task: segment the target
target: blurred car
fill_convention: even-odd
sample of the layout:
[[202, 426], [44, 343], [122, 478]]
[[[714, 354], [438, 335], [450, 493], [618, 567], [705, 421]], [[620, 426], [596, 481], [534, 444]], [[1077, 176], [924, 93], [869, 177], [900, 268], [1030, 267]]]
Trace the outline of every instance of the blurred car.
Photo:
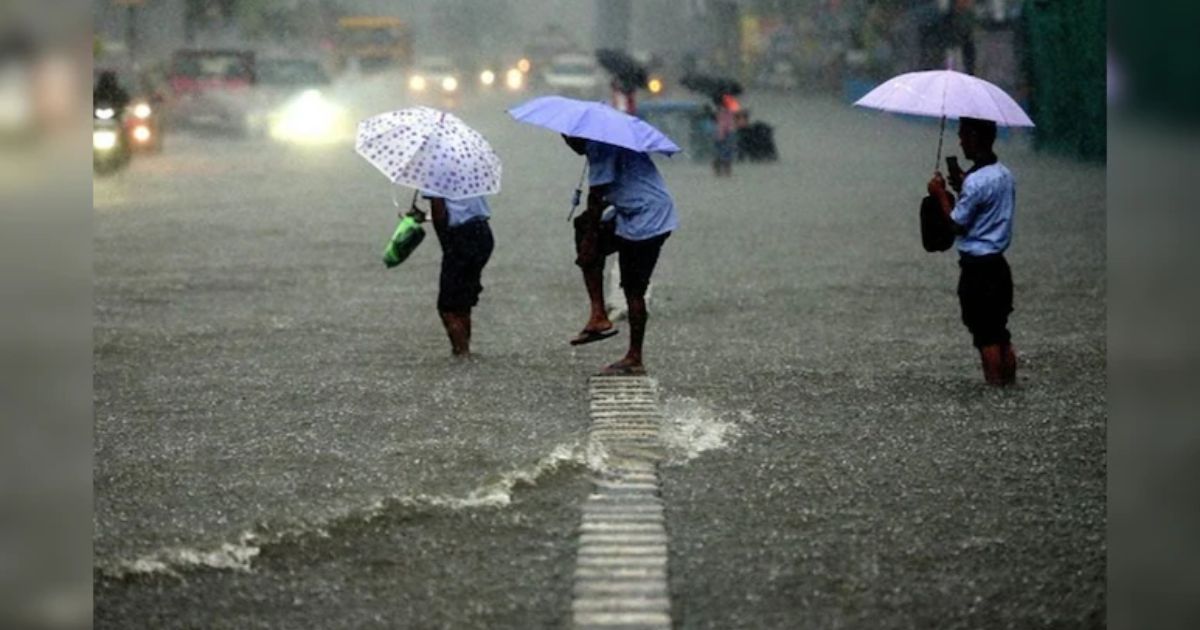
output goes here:
[[305, 58], [266, 58], [258, 60], [255, 85], [252, 90], [245, 122], [246, 130], [252, 134], [290, 142], [326, 142], [338, 138], [347, 125], [345, 109], [335, 101], [331, 93], [332, 81], [319, 61]]
[[559, 95], [583, 99], [604, 98], [606, 91], [607, 83], [599, 66], [591, 55], [579, 54], [564, 54], [553, 57], [548, 67], [543, 70], [542, 77], [543, 83], [548, 90]]
[[137, 96], [128, 107], [123, 120], [124, 128], [131, 150], [135, 153], [158, 153], [162, 151], [164, 142], [164, 133], [160, 111], [161, 100], [151, 96]]
[[239, 133], [246, 131], [244, 126], [248, 93], [255, 80], [256, 55], [251, 51], [231, 49], [189, 49], [176, 51], [172, 56], [168, 79], [175, 101], [172, 119], [180, 124], [198, 127], [218, 128]]
[[528, 83], [525, 71], [521, 70], [520, 61], [509, 63], [501, 60], [491, 64], [483, 64], [478, 74], [478, 81], [479, 89], [483, 91], [498, 90], [516, 92], [527, 88]]
[[430, 94], [455, 95], [463, 86], [463, 73], [449, 57], [439, 56], [419, 58], [409, 73], [407, 83], [408, 90], [415, 95]]

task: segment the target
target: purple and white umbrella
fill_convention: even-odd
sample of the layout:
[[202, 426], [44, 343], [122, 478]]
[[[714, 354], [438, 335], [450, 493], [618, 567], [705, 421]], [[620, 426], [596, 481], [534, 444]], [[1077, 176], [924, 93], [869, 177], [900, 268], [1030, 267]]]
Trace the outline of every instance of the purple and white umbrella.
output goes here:
[[356, 151], [385, 175], [392, 183], [416, 188], [427, 193], [450, 199], [459, 199], [499, 193], [501, 180], [501, 161], [487, 141], [478, 133], [454, 115], [427, 107], [412, 107], [371, 117], [359, 123], [355, 147]]
[[[937, 118], [941, 118], [943, 132], [946, 119], [974, 118], [994, 121], [998, 126], [1013, 127], [1033, 127], [1034, 123], [1016, 102], [1000, 88], [991, 83], [973, 76], [951, 70], [938, 70], [906, 73], [888, 80], [854, 103], [854, 105], [889, 112]], [[939, 138], [938, 158], [940, 162], [941, 142]]]

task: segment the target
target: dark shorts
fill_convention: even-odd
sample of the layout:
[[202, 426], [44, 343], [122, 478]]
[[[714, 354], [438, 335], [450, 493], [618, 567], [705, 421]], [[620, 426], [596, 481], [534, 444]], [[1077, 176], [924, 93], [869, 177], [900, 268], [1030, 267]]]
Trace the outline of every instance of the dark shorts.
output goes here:
[[735, 133], [731, 133], [723, 139], [714, 141], [714, 147], [717, 160], [721, 162], [732, 162], [735, 156], [737, 146]]
[[657, 262], [663, 244], [671, 234], [668, 233], [640, 241], [629, 240], [615, 235], [615, 221], [601, 221], [597, 229], [591, 230], [585, 217], [580, 217], [575, 220], [576, 264], [584, 269], [597, 267], [602, 268], [606, 257], [614, 252], [618, 253], [621, 276], [621, 285], [627, 294], [644, 295]]
[[1002, 254], [979, 257], [960, 255], [960, 278], [957, 290], [961, 307], [962, 321], [971, 333], [976, 349], [991, 345], [1010, 343], [1010, 334], [1007, 328], [1008, 315], [1013, 311], [1013, 286], [1010, 268]]
[[443, 254], [439, 285], [437, 310], [454, 312], [467, 310], [475, 306], [482, 291], [481, 274], [492, 253], [494, 246], [493, 235], [487, 220], [477, 220], [448, 229], [442, 242]]

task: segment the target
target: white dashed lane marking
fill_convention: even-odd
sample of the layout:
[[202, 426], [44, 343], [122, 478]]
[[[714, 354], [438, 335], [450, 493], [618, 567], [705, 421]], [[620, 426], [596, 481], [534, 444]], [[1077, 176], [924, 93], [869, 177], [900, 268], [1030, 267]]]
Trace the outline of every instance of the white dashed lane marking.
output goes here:
[[654, 630], [671, 628], [669, 593], [667, 580], [668, 540], [656, 464], [664, 458], [658, 430], [662, 420], [656, 382], [646, 377], [594, 377], [590, 382], [590, 406], [592, 422], [588, 438], [606, 454], [606, 473], [595, 481], [593, 491], [584, 503], [574, 578], [572, 612], [575, 629], [620, 628]]

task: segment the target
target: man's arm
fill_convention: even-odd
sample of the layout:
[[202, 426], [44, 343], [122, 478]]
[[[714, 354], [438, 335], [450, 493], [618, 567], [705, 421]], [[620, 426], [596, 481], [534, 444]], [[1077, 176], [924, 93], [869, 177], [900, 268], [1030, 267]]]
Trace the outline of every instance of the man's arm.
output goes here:
[[953, 220], [952, 215], [954, 208], [954, 202], [946, 188], [946, 183], [940, 172], [935, 171], [933, 178], [928, 182], [927, 187], [928, 192], [939, 204], [947, 220], [951, 224], [953, 231], [957, 234], [961, 235], [966, 233], [967, 228], [959, 224]]
[[590, 186], [587, 199], [587, 206], [581, 216], [587, 217], [587, 220], [598, 222], [604, 210], [608, 205], [606, 197], [611, 188], [611, 184], [598, 185]]

